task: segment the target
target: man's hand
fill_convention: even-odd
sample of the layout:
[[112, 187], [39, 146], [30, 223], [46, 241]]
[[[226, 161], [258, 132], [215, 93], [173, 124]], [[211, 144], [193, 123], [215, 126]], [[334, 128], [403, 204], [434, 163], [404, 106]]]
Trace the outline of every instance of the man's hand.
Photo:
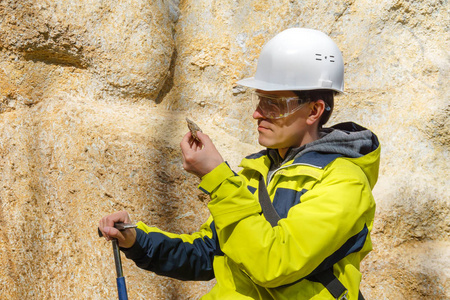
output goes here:
[[122, 222], [125, 223], [132, 223], [128, 213], [125, 211], [120, 211], [122, 212], [117, 212], [107, 216], [101, 219], [99, 223], [99, 228], [106, 240], [117, 239], [120, 247], [126, 248], [130, 248], [135, 243], [136, 237], [136, 230], [133, 228], [131, 228], [120, 231], [114, 227], [114, 223]]
[[180, 145], [182, 151], [183, 157], [183, 167], [186, 171], [195, 175], [201, 178], [219, 165], [224, 161], [222, 157], [215, 147], [208, 135], [204, 134], [197, 130], [197, 136], [200, 141], [194, 140], [190, 131], [184, 137]]

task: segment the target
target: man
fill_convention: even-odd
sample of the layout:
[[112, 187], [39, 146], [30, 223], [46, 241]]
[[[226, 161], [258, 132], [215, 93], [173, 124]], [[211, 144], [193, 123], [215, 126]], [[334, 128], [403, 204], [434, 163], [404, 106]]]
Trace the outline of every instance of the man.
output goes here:
[[359, 269], [360, 260], [371, 250], [370, 230], [373, 224], [375, 205], [371, 190], [377, 181], [380, 150], [378, 139], [368, 130], [353, 123], [344, 123], [328, 128], [321, 128], [332, 112], [334, 93], [343, 92], [343, 58], [336, 44], [324, 33], [312, 29], [292, 28], [278, 34], [264, 46], [258, 61], [255, 77], [242, 80], [237, 83], [254, 89], [251, 97], [257, 105], [252, 117], [258, 121], [259, 143], [267, 149], [242, 159], [240, 174], [234, 173], [219, 154], [209, 137], [201, 132], [197, 133], [200, 142], [193, 142], [189, 131], [181, 142], [184, 169], [201, 178], [200, 189], [209, 194], [211, 199], [208, 205], [211, 216], [198, 232], [191, 235], [178, 235], [164, 232], [139, 221], [137, 230], [118, 231], [112, 227], [115, 222], [132, 222], [126, 212], [119, 212], [101, 219], [99, 228], [109, 238], [117, 238], [124, 254], [140, 267], [167, 276], [184, 280], [208, 280], [216, 277], [217, 285], [201, 299], [358, 299], [361, 276]]

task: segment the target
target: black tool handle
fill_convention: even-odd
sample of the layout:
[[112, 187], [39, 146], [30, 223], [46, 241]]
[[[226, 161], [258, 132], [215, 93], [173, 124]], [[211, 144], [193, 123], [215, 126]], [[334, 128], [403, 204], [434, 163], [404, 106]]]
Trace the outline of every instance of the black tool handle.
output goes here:
[[[128, 300], [127, 292], [126, 288], [125, 279], [123, 275], [122, 264], [120, 254], [119, 247], [117, 239], [112, 239], [112, 243], [114, 258], [117, 277], [116, 277], [118, 292], [119, 300]], [[136, 228], [137, 226], [133, 224], [126, 223], [120, 222], [114, 223], [114, 227], [121, 231], [130, 228]], [[98, 229], [99, 238], [103, 236], [103, 235], [99, 228]]]
[[113, 239], [112, 242], [113, 252], [116, 270], [117, 278], [123, 277], [123, 272], [121, 258], [118, 244], [117, 239]]

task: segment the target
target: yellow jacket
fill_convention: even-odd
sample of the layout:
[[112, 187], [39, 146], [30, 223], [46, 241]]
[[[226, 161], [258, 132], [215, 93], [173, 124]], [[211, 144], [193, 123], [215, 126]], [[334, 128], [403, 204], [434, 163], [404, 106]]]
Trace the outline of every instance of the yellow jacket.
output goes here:
[[277, 226], [272, 227], [263, 216], [258, 199], [258, 180], [261, 173], [266, 181], [272, 161], [267, 149], [246, 158], [241, 162], [242, 171], [236, 175], [225, 162], [202, 178], [199, 188], [210, 194], [211, 200], [208, 206], [211, 216], [198, 232], [191, 235], [174, 235], [138, 222], [137, 243], [131, 248], [122, 250], [141, 267], [163, 275], [186, 280], [206, 280], [216, 277], [217, 285], [201, 299], [334, 299], [327, 289], [319, 282], [315, 282], [313, 276], [331, 267], [335, 275], [348, 290], [348, 299], [357, 299], [361, 277], [359, 270], [360, 261], [372, 248], [370, 237], [375, 209], [375, 203], [371, 191], [377, 179], [380, 153], [377, 137], [364, 128], [352, 123], [345, 123], [333, 129], [341, 134], [363, 133], [370, 146], [360, 147], [360, 154], [347, 157], [343, 154], [349, 152], [337, 150], [329, 153], [319, 152], [323, 145], [310, 147], [272, 171], [267, 189], [274, 206], [281, 218]]

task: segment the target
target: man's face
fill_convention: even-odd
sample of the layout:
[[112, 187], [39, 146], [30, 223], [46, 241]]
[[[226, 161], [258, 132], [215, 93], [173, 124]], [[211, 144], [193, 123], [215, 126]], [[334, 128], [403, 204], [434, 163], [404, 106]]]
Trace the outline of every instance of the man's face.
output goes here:
[[[260, 145], [270, 148], [277, 149], [286, 149], [290, 147], [298, 147], [311, 141], [305, 141], [305, 134], [309, 127], [306, 122], [309, 115], [310, 109], [308, 104], [303, 104], [300, 108], [291, 114], [283, 118], [275, 119], [270, 119], [266, 117], [260, 107], [257, 107], [253, 114], [253, 118], [258, 121], [258, 128], [259, 136], [258, 140]], [[258, 93], [274, 97], [296, 97], [296, 94], [291, 91], [272, 91], [272, 92], [257, 90]]]

